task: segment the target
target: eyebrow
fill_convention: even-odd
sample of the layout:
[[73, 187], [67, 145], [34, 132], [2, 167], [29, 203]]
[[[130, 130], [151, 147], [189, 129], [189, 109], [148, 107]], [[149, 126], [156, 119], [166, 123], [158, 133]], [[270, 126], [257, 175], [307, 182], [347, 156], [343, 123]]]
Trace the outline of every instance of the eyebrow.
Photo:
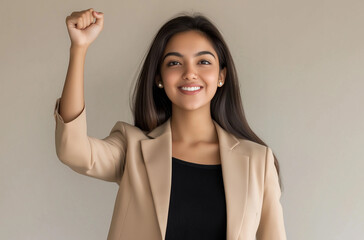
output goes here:
[[[164, 56], [162, 61], [164, 61], [164, 59], [168, 56], [173, 55], [179, 57], [183, 57], [183, 55], [177, 52], [170, 52], [168, 53]], [[210, 54], [211, 55], [216, 59], [216, 58], [213, 53], [212, 53], [209, 51], [201, 51], [197, 53], [194, 56], [194, 57], [206, 54]]]

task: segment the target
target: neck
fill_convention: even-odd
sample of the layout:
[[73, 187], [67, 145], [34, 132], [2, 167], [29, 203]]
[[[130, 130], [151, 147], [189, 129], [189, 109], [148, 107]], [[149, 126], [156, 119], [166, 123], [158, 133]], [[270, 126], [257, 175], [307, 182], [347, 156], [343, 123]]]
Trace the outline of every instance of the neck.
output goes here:
[[176, 142], [189, 144], [206, 143], [214, 143], [218, 142], [218, 139], [216, 129], [210, 114], [210, 109], [206, 110], [200, 109], [199, 110], [189, 111], [173, 109], [171, 119], [172, 142]]

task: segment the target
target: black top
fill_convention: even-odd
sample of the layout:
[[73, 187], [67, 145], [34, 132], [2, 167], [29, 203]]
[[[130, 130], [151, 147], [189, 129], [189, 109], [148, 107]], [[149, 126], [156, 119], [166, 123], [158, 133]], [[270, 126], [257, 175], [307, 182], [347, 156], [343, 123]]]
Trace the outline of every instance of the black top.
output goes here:
[[172, 157], [172, 180], [170, 201], [167, 226], [166, 235], [166, 240], [218, 240], [226, 240], [226, 206], [221, 164], [215, 165], [196, 164]]

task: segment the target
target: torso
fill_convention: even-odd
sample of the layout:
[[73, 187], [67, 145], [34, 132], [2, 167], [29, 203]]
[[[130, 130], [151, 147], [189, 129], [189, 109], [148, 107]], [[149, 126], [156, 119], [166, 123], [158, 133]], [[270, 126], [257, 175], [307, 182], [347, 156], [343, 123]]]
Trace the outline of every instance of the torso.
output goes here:
[[219, 148], [219, 144], [217, 143], [204, 143], [198, 144], [194, 146], [187, 146], [186, 144], [173, 142], [172, 145], [172, 156], [179, 159], [189, 162], [200, 164], [212, 165], [221, 164]]

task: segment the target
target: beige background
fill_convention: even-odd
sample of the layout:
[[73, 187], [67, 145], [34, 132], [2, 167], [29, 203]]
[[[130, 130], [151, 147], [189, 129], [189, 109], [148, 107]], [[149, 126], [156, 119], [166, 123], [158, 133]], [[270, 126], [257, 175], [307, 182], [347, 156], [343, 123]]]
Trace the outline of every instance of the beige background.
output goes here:
[[85, 71], [85, 99], [88, 111], [88, 134], [103, 139], [117, 120], [132, 122], [129, 100], [131, 87], [143, 58], [155, 33], [164, 22], [180, 11], [202, 12], [214, 21], [227, 41], [237, 67], [245, 111], [252, 128], [274, 151], [280, 162], [284, 190], [281, 200], [283, 206], [288, 239], [301, 240], [335, 240], [358, 239], [364, 236], [363, 177], [364, 114], [363, 110], [364, 66], [364, 2], [360, 0], [323, 0], [199, 1], [44, 1], [3, 1], [0, 10], [0, 53], [1, 80], [0, 95], [1, 116], [0, 127], [0, 239], [14, 240], [25, 239], [106, 239], [118, 185], [77, 174], [60, 162], [55, 153], [53, 108], [56, 100], [61, 94], [68, 65], [70, 43], [64, 19], [72, 12], [91, 8], [106, 13], [104, 30], [88, 50]]

